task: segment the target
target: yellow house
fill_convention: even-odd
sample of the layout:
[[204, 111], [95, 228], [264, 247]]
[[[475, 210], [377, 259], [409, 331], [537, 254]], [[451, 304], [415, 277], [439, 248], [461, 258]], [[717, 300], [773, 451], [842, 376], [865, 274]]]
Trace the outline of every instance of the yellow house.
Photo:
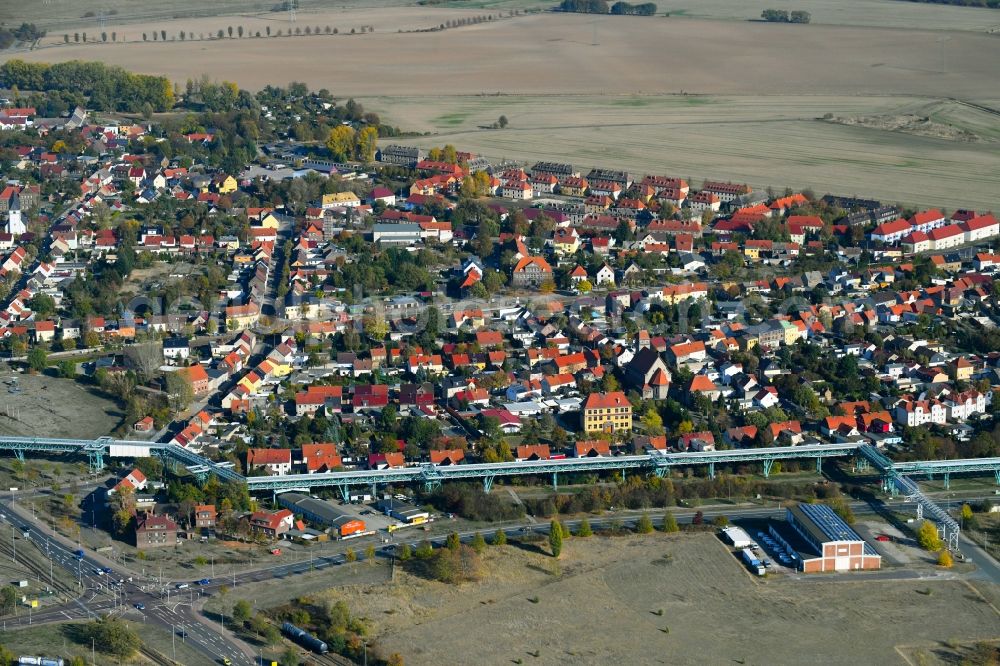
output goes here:
[[284, 377], [288, 375], [292, 372], [292, 368], [290, 364], [273, 358], [268, 358], [265, 362], [270, 365], [270, 374], [275, 377]]
[[323, 195], [321, 204], [322, 208], [341, 207], [356, 207], [360, 206], [361, 202], [358, 196], [352, 192], [348, 192], [332, 193]]
[[570, 255], [575, 253], [580, 247], [580, 239], [578, 235], [572, 231], [558, 231], [553, 238], [553, 246], [554, 250], [557, 254]]
[[956, 381], [969, 381], [972, 377], [974, 368], [972, 364], [963, 357], [960, 357], [950, 363], [949, 366], [950, 373]]
[[593, 393], [589, 395], [582, 411], [582, 427], [585, 432], [630, 432], [632, 424], [632, 406], [628, 399], [622, 391], [605, 393]]
[[256, 324], [259, 318], [260, 312], [258, 307], [253, 302], [245, 305], [227, 307], [225, 315], [227, 326], [233, 326], [238, 329], [246, 329]]
[[224, 177], [220, 177], [216, 179], [215, 183], [218, 194], [227, 194], [235, 192], [238, 188], [238, 184], [235, 178], [230, 175], [225, 175]]
[[278, 229], [279, 227], [279, 221], [272, 213], [268, 213], [266, 216], [261, 219], [259, 225], [254, 225], [259, 228]]
[[239, 385], [243, 387], [247, 392], [252, 394], [256, 392], [262, 382], [262, 379], [256, 372], [252, 371], [238, 381]]
[[800, 337], [800, 332], [797, 326], [787, 321], [783, 320], [780, 322], [783, 329], [783, 333], [784, 337], [783, 341], [784, 345], [789, 346], [794, 345]]

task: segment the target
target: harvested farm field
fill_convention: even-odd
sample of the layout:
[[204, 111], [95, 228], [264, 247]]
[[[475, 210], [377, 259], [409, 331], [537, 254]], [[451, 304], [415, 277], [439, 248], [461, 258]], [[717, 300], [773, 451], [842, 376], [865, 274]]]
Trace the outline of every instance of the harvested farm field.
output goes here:
[[[763, 95], [781, 94], [949, 96], [968, 99], [997, 88], [1000, 39], [987, 34], [920, 31], [812, 25], [807, 26], [622, 16], [601, 22], [595, 44], [593, 19], [581, 15], [552, 13], [523, 16], [435, 32], [400, 33], [382, 28], [371, 10], [361, 11], [348, 25], [375, 24], [375, 33], [183, 41], [170, 38], [182, 29], [199, 33], [203, 29], [179, 24], [149, 26], [167, 31], [168, 41], [138, 41], [58, 45], [10, 55], [40, 61], [96, 59], [144, 73], [163, 74], [178, 82], [204, 74], [252, 89], [297, 79], [317, 88], [326, 87], [339, 96], [496, 93], [517, 94], [650, 94], [681, 93]], [[386, 17], [425, 10], [389, 9]], [[204, 24], [206, 36], [218, 24]]]
[[[213, 32], [238, 21], [216, 16], [183, 29], [183, 21], [167, 22], [168, 42], [133, 41], [135, 26], [126, 28], [127, 43], [57, 45], [15, 55], [33, 60], [97, 59], [143, 72], [163, 74], [180, 83], [203, 74], [252, 89], [297, 80], [332, 91], [340, 100], [352, 96], [401, 129], [429, 134], [399, 141], [426, 146], [448, 143], [497, 159], [569, 161], [584, 169], [597, 165], [685, 177], [739, 180], [756, 187], [803, 188], [915, 205], [996, 209], [1000, 203], [1000, 106], [981, 98], [1000, 88], [1000, 38], [984, 33], [812, 25], [805, 26], [658, 17], [608, 17], [595, 24], [591, 17], [565, 14], [533, 14], [435, 32], [397, 32], [384, 26], [413, 29], [472, 9], [419, 7], [352, 8], [340, 13], [345, 21], [318, 19], [316, 25], [375, 25], [375, 33], [176, 41], [177, 30]], [[503, 113], [511, 122], [505, 131], [486, 129]], [[878, 118], [890, 121], [835, 123], [823, 117], [842, 119]], [[927, 123], [893, 122], [910, 115], [928, 119]], [[894, 2], [904, 14], [914, 5]]]
[[[693, 664], [800, 664], [806, 654], [810, 663], [907, 663], [898, 650], [928, 656], [943, 643], [965, 644], [995, 637], [1000, 614], [975, 587], [956, 579], [892, 580], [897, 572], [828, 576], [770, 576], [765, 580], [753, 579], [713, 534], [655, 535], [569, 540], [558, 562], [530, 547], [527, 551], [511, 545], [486, 550], [486, 579], [453, 587], [397, 572], [395, 583], [330, 590], [329, 599], [344, 599], [354, 613], [370, 617], [382, 652], [403, 654], [407, 664], [455, 663], [457, 655], [476, 655], [476, 663]], [[991, 594], [996, 587], [976, 582]], [[865, 640], [844, 640], [851, 635]]]
[[[595, 166], [678, 176], [692, 180], [719, 179], [745, 182], [756, 188], [810, 188], [817, 192], [862, 196], [915, 205], [996, 209], [1000, 204], [1000, 117], [954, 101], [904, 97], [796, 95], [744, 96], [691, 95], [533, 96], [389, 97], [360, 98], [366, 108], [375, 108], [391, 123], [430, 133], [401, 142], [427, 147], [449, 144], [496, 159], [507, 158], [531, 164], [535, 161], [568, 161], [584, 172]], [[876, 125], [858, 122], [838, 123], [837, 119], [927, 117], [915, 126], [889, 119]], [[511, 124], [504, 130], [486, 129], [503, 113]], [[939, 134], [927, 136], [927, 124]]]

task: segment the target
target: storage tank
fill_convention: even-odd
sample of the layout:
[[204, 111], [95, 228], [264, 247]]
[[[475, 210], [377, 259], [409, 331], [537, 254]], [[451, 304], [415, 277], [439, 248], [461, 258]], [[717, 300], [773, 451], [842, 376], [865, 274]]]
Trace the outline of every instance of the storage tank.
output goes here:
[[289, 622], [285, 622], [282, 626], [282, 631], [293, 640], [303, 646], [311, 650], [320, 654], [325, 654], [329, 651], [327, 644]]

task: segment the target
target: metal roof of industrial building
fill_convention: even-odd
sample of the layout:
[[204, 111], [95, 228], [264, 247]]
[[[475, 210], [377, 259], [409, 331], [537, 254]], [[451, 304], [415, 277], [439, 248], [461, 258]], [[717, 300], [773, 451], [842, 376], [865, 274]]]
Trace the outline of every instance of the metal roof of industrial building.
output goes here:
[[834, 541], [864, 541], [861, 537], [839, 516], [828, 506], [823, 504], [798, 504], [789, 508], [803, 529], [818, 543]]

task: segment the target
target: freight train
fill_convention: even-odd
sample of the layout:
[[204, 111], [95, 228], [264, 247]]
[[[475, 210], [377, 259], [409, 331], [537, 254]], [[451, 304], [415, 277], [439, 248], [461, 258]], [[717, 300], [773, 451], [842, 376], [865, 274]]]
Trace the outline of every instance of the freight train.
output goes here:
[[320, 640], [289, 622], [285, 622], [282, 626], [282, 631], [291, 639], [304, 647], [309, 649], [319, 654], [326, 654], [328, 651], [328, 646], [325, 642]]

